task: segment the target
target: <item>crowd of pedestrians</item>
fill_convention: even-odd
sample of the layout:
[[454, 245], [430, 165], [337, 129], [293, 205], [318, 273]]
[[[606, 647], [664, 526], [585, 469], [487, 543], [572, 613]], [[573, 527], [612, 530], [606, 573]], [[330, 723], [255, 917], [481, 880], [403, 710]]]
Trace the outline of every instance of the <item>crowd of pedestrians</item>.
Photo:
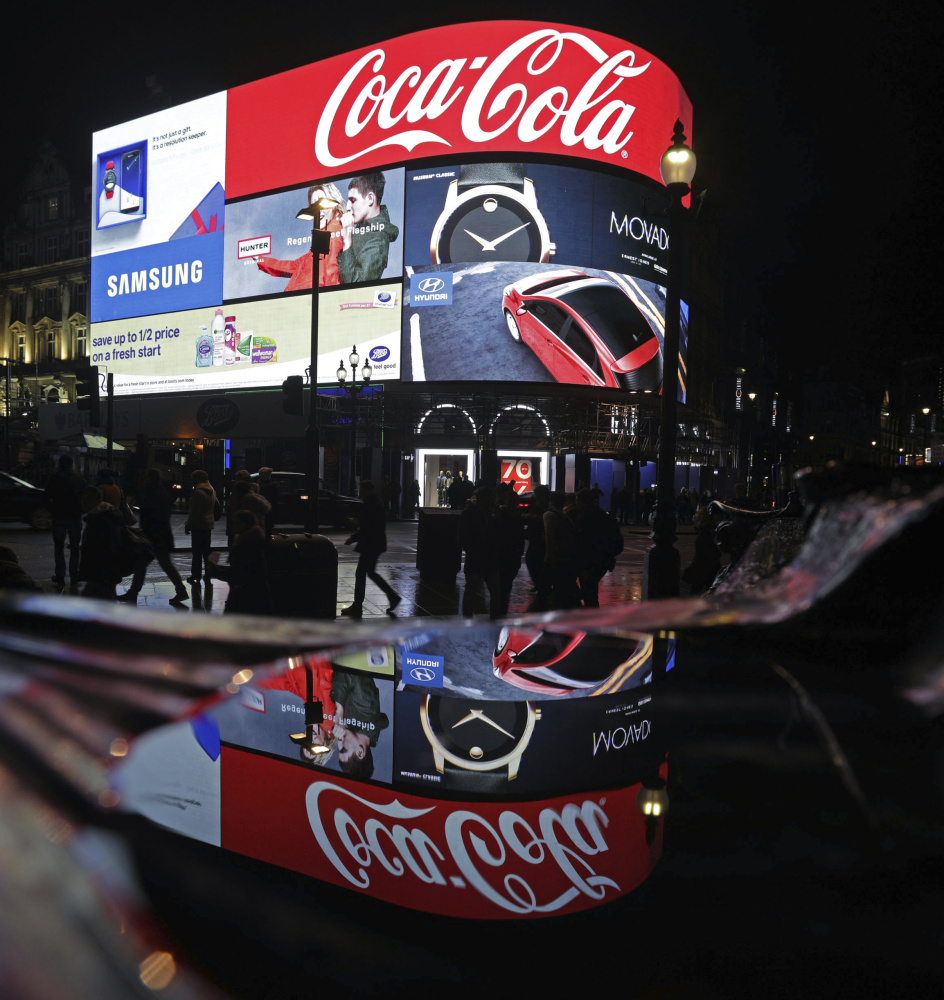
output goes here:
[[[157, 469], [148, 469], [128, 500], [111, 469], [102, 469], [90, 484], [74, 469], [71, 457], [62, 455], [45, 488], [53, 519], [54, 582], [60, 591], [136, 604], [153, 562], [174, 587], [171, 605], [182, 606], [190, 599], [199, 608], [201, 585], [211, 587], [214, 578], [229, 583], [226, 612], [275, 614], [269, 583], [267, 551], [274, 527], [278, 489], [270, 468], [261, 468], [256, 478], [243, 469], [229, 482], [224, 505], [203, 469], [192, 471], [184, 530], [190, 540], [190, 593], [173, 559], [172, 496]], [[599, 607], [599, 582], [613, 569], [624, 544], [620, 525], [645, 523], [655, 500], [655, 490], [614, 489], [609, 497], [611, 513], [601, 507], [602, 492], [596, 484], [568, 494], [537, 485], [525, 506], [511, 483], [473, 484], [462, 474], [443, 484], [442, 502], [458, 511], [458, 543], [464, 555], [464, 584], [459, 611], [465, 618], [486, 607], [491, 619], [507, 616], [513, 584], [524, 563], [535, 594], [529, 610]], [[385, 523], [397, 510], [399, 493], [386, 478], [379, 493], [367, 479], [360, 483], [362, 506], [348, 543], [358, 552], [353, 602], [340, 613], [354, 619], [362, 618], [368, 579], [385, 595], [391, 616], [403, 599], [376, 569], [387, 546]], [[711, 522], [706, 513], [712, 496], [682, 489], [676, 500], [679, 524], [695, 524], [701, 558], [687, 572], [686, 580], [694, 593], [709, 585], [718, 566]], [[37, 586], [23, 570], [12, 550], [0, 548], [0, 586], [26, 588]], [[212, 551], [212, 530], [224, 517], [229, 555], [225, 564]], [[407, 489], [408, 507], [412, 510], [418, 490]], [[130, 576], [130, 583], [120, 595], [117, 588]]]
[[599, 584], [604, 575], [615, 567], [616, 558], [623, 549], [623, 538], [618, 521], [599, 506], [600, 489], [581, 488], [574, 495], [537, 486], [525, 513], [520, 512], [517, 494], [505, 482], [494, 488], [480, 484], [459, 515], [459, 542], [465, 554], [465, 584], [461, 606], [462, 616], [471, 617], [484, 589], [488, 591], [488, 613], [492, 619], [507, 616], [512, 584], [522, 565], [522, 554], [533, 584], [535, 599], [533, 609], [599, 607]]

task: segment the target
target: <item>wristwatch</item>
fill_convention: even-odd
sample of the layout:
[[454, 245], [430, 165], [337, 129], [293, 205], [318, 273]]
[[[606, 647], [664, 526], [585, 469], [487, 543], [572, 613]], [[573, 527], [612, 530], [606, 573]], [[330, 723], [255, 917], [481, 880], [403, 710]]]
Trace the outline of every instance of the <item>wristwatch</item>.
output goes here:
[[436, 770], [444, 776], [446, 786], [475, 791], [498, 791], [517, 776], [522, 758], [542, 712], [530, 702], [521, 701], [493, 702], [426, 694], [420, 705], [421, 726], [432, 748]]
[[548, 262], [556, 247], [551, 241], [546, 223], [538, 207], [533, 181], [524, 176], [524, 165], [520, 163], [469, 164], [460, 168], [459, 177], [450, 183], [443, 210], [434, 227], [430, 247], [432, 264], [492, 261], [515, 261]]

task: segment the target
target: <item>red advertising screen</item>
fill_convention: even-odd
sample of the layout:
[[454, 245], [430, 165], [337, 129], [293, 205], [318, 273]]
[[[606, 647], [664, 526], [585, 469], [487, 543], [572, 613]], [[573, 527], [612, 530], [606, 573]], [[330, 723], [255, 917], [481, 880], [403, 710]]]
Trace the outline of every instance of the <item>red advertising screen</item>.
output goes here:
[[[330, 251], [319, 263], [319, 382], [333, 381], [338, 363], [353, 342], [370, 359], [375, 380], [552, 382], [658, 393], [663, 376], [662, 339], [668, 246], [658, 163], [679, 117], [691, 135], [691, 105], [674, 74], [653, 55], [607, 34], [540, 22], [497, 21], [430, 29], [315, 63], [104, 130], [93, 135], [92, 363], [108, 365], [118, 395], [273, 386], [306, 370], [310, 361], [311, 223], [296, 216], [319, 197], [334, 203], [318, 222], [330, 235]], [[687, 325], [682, 321], [682, 399]]]
[[221, 757], [221, 847], [401, 905], [450, 916], [493, 919], [551, 916], [583, 910], [627, 894], [644, 881], [661, 854], [661, 831], [648, 846], [643, 816], [635, 805], [639, 785], [599, 793], [511, 803], [438, 801], [317, 772], [299, 765], [223, 746]]

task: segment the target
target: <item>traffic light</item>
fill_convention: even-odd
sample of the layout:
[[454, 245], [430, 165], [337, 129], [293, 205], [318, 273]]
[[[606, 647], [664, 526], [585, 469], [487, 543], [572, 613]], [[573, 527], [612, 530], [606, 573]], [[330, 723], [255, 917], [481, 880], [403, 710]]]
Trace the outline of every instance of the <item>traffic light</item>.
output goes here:
[[90, 415], [90, 423], [94, 426], [100, 425], [99, 371], [97, 366], [91, 366], [84, 368], [76, 369], [76, 376], [75, 397], [78, 409], [88, 411]]
[[283, 411], [291, 415], [303, 415], [303, 395], [304, 379], [300, 374], [286, 377], [282, 384], [283, 399], [282, 403]]

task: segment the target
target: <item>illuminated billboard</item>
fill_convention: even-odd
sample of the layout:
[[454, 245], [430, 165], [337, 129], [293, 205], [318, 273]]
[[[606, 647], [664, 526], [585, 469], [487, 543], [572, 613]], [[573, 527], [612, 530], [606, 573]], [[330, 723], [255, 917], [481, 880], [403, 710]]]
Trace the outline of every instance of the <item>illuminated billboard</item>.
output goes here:
[[[354, 344], [373, 364], [373, 378], [411, 381], [478, 380], [553, 382], [658, 392], [661, 388], [665, 282], [668, 257], [664, 193], [653, 180], [676, 118], [691, 126], [691, 105], [670, 69], [650, 55], [609, 35], [535, 22], [490, 22], [434, 29], [333, 58], [104, 130], [93, 135], [93, 216], [90, 361], [112, 372], [118, 394], [278, 386], [289, 374], [303, 374], [310, 362], [311, 224], [296, 215], [320, 197], [337, 203], [321, 214], [320, 228], [330, 232], [329, 253], [319, 261], [319, 382], [333, 381], [338, 363]], [[683, 395], [686, 328], [683, 316]]]

